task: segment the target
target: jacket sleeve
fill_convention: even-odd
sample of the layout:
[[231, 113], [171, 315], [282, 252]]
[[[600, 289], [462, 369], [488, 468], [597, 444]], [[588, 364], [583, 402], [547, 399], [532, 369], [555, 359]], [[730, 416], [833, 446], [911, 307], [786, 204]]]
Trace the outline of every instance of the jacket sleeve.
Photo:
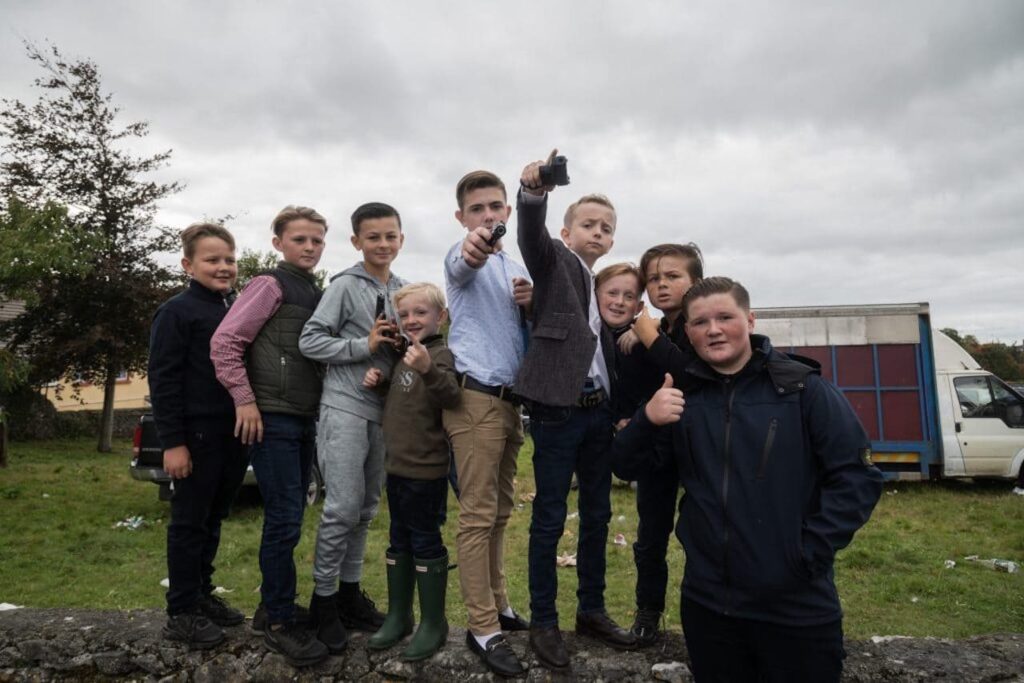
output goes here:
[[184, 386], [184, 377], [189, 340], [188, 325], [172, 308], [165, 306], [157, 311], [151, 327], [150, 350], [148, 365], [148, 379], [155, 423], [161, 448], [165, 450], [186, 444], [184, 417], [186, 400]]
[[432, 353], [432, 363], [430, 369], [422, 376], [427, 390], [441, 408], [448, 409], [455, 408], [461, 401], [461, 389], [458, 382], [452, 353], [447, 349], [440, 349], [436, 354]]
[[305, 324], [299, 338], [299, 351], [308, 359], [328, 364], [339, 365], [362, 362], [371, 358], [369, 343], [369, 337], [349, 338], [342, 338], [338, 336], [343, 323], [342, 316], [348, 305], [344, 283], [346, 278], [339, 278], [332, 283], [324, 293], [315, 311]]
[[520, 189], [517, 204], [518, 223], [517, 232], [517, 241], [525, 264], [531, 276], [536, 280], [547, 276], [556, 266], [556, 252], [546, 225], [547, 196], [532, 201], [525, 198]]
[[849, 544], [857, 530], [867, 522], [881, 494], [883, 478], [881, 473], [870, 461], [870, 440], [846, 399], [835, 386], [815, 375], [810, 375], [802, 402], [805, 424], [818, 471], [820, 496], [818, 509], [805, 518], [803, 525], [803, 553], [806, 566], [812, 577], [827, 571], [832, 564], [836, 552]]
[[646, 416], [645, 405], [636, 410], [628, 425], [615, 435], [612, 447], [612, 471], [615, 476], [625, 481], [633, 481], [652, 466], [651, 459], [659, 430]]

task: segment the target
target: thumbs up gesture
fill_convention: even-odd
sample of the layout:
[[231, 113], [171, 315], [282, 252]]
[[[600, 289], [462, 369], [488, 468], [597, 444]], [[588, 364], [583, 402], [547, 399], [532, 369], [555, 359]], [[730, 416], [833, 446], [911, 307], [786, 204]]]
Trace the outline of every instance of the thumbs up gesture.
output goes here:
[[667, 372], [662, 386], [647, 403], [645, 407], [645, 414], [652, 424], [659, 426], [670, 424], [679, 421], [684, 410], [685, 402], [682, 391], [674, 388], [671, 374]]
[[403, 362], [418, 373], [424, 374], [430, 369], [432, 362], [428, 351], [418, 338], [413, 337], [411, 343], [403, 358]]

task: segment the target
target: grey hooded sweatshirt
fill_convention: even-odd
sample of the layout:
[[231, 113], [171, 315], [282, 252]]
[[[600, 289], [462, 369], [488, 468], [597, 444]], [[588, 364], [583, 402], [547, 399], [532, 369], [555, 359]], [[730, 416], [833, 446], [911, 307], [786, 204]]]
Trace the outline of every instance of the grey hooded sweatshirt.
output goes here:
[[378, 294], [384, 292], [386, 301], [386, 314], [389, 319], [397, 317], [392, 304], [392, 295], [407, 283], [393, 272], [386, 285], [369, 274], [361, 262], [332, 278], [313, 314], [305, 324], [299, 339], [299, 349], [306, 358], [324, 363], [327, 367], [320, 404], [351, 413], [377, 423], [382, 421], [383, 398], [374, 390], [363, 388], [362, 383], [367, 370], [371, 367], [378, 367], [386, 372], [393, 362], [384, 346], [372, 355], [369, 349], [369, 335], [373, 325]]

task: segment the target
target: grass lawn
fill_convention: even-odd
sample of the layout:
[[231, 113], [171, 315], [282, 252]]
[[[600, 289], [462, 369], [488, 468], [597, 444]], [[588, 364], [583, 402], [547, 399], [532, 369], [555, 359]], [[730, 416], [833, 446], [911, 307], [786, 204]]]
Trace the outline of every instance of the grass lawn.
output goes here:
[[[163, 606], [167, 504], [158, 501], [156, 486], [132, 480], [128, 472], [130, 444], [118, 442], [112, 455], [95, 454], [92, 440], [12, 443], [9, 468], [0, 470], [0, 601], [35, 607], [70, 606], [121, 609]], [[877, 634], [956, 637], [992, 632], [1024, 632], [1024, 573], [1008, 574], [962, 560], [972, 554], [1024, 562], [1024, 499], [1009, 494], [1010, 483], [889, 483], [871, 521], [837, 559], [836, 575], [846, 614], [845, 631], [849, 637], [862, 638]], [[257, 560], [262, 510], [253, 495], [243, 495], [223, 530], [216, 582], [232, 591], [228, 600], [251, 614], [258, 602], [260, 577]], [[637, 523], [633, 491], [626, 486], [613, 487], [613, 516], [608, 545], [607, 602], [613, 617], [628, 626], [633, 610], [634, 572], [631, 547]], [[530, 503], [523, 498], [533, 489], [529, 442], [521, 455], [517, 501], [507, 538], [506, 565], [513, 606], [528, 613], [526, 570]], [[363, 585], [381, 606], [386, 604], [383, 557], [387, 542], [387, 511], [384, 505], [372, 526]], [[308, 599], [312, 586], [310, 572], [320, 506], [308, 510], [296, 558], [301, 599]], [[674, 538], [670, 544], [669, 626], [678, 630], [678, 587], [683, 565], [682, 549]], [[575, 606], [575, 571], [560, 568], [559, 610], [563, 626], [571, 628]], [[448, 615], [453, 624], [466, 624], [459, 596], [457, 573], [449, 579]], [[574, 553], [576, 520], [569, 520], [559, 553]], [[457, 505], [452, 498], [445, 536], [453, 555]], [[136, 531], [114, 527], [116, 521], [139, 514], [149, 523]], [[623, 534], [628, 542], [624, 547], [611, 543], [616, 534]], [[944, 569], [946, 559], [956, 560], [956, 568]], [[574, 495], [568, 509], [576, 510]]]

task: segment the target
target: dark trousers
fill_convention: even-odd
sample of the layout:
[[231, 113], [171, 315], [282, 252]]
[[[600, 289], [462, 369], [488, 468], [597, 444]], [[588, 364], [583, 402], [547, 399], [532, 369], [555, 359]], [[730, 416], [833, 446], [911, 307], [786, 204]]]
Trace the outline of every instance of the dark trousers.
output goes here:
[[264, 520], [259, 558], [262, 577], [261, 596], [270, 624], [287, 623], [293, 616], [296, 588], [296, 574], [293, 553], [300, 537], [307, 491], [315, 449], [315, 419], [277, 413], [262, 413], [264, 429], [263, 440], [252, 445], [250, 455], [264, 505]]
[[167, 531], [167, 556], [169, 587], [166, 596], [168, 614], [174, 615], [186, 612], [193, 608], [201, 596], [213, 591], [214, 560], [219, 546], [221, 523], [228, 516], [231, 504], [242, 482], [248, 462], [247, 448], [228, 431], [220, 433], [190, 430], [186, 433], [186, 443], [192, 462], [192, 471], [188, 477], [174, 481], [170, 509], [170, 521]]
[[636, 541], [633, 546], [635, 566], [637, 571], [636, 596], [637, 609], [664, 611], [668, 577], [667, 550], [674, 527], [679, 487], [677, 468], [674, 458], [670, 455], [660, 458], [654, 457], [655, 466], [638, 476], [636, 482], [636, 502], [639, 520]]
[[410, 553], [417, 559], [429, 560], [442, 557], [447, 553], [441, 534], [442, 517], [446, 508], [448, 481], [447, 477], [429, 480], [419, 480], [388, 474], [386, 487], [390, 517], [390, 553]]
[[579, 485], [579, 534], [577, 548], [578, 612], [587, 613], [604, 609], [606, 546], [611, 510], [610, 496], [611, 476], [612, 413], [606, 401], [594, 408], [554, 407], [534, 404], [530, 410], [530, 429], [534, 444], [533, 458], [536, 493], [532, 508], [528, 558], [531, 622], [535, 626], [549, 626], [559, 623], [556, 607], [557, 588], [556, 559], [558, 543], [562, 536], [567, 513], [567, 500], [574, 471]]
[[690, 600], [682, 599], [681, 606], [683, 631], [696, 683], [729, 683], [747, 681], [766, 683], [827, 683], [840, 681], [845, 656], [841, 620], [822, 625], [795, 627], [723, 616]]

